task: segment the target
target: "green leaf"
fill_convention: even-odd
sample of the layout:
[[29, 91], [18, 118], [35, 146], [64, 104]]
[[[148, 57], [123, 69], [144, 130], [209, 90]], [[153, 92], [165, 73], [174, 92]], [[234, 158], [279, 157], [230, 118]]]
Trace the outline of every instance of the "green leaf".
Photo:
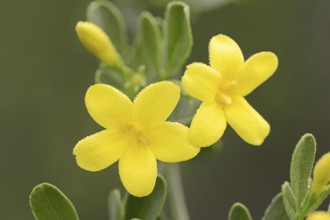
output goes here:
[[48, 183], [41, 183], [35, 187], [32, 191], [30, 195], [30, 205], [34, 216], [36, 220], [77, 220], [79, 219], [75, 209], [73, 205], [70, 201], [59, 189], [52, 185]]
[[297, 207], [299, 209], [304, 198], [308, 190], [309, 180], [311, 176], [312, 171], [315, 158], [316, 146], [316, 142], [312, 134], [306, 134], [302, 136], [295, 149], [292, 157], [291, 164], [290, 177], [290, 181], [293, 193], [295, 195]]
[[139, 22], [139, 31], [137, 35], [134, 43], [134, 47], [132, 60], [134, 69], [140, 67], [138, 66], [145, 65], [149, 82], [153, 82], [159, 80], [159, 76], [161, 75], [162, 69], [161, 71], [162, 49], [162, 45], [161, 32], [159, 27], [158, 22], [149, 12], [143, 12], [140, 17]]
[[126, 200], [125, 213], [125, 220], [129, 220], [135, 218], [137, 218], [145, 220], [156, 220], [161, 214], [164, 204], [166, 197], [167, 192], [167, 188], [165, 180], [162, 176], [158, 176], [157, 178], [155, 187], [153, 191], [149, 196], [143, 197], [135, 197], [131, 195], [128, 195]]
[[249, 211], [243, 204], [239, 203], [235, 203], [231, 208], [229, 214], [229, 220], [252, 220], [252, 218]]
[[165, 31], [164, 35], [165, 43], [166, 65], [166, 73], [168, 76], [172, 76], [182, 67], [189, 56], [191, 52], [193, 41], [190, 24], [190, 15], [189, 6], [182, 2], [172, 2], [167, 5], [165, 20]]
[[283, 205], [283, 200], [282, 195], [283, 194], [279, 193], [273, 199], [271, 203], [267, 208], [263, 217], [262, 220], [290, 220], [286, 213], [286, 212]]
[[110, 2], [106, 0], [96, 0], [98, 1], [93, 1], [88, 5], [87, 12], [87, 20], [88, 20], [101, 27], [107, 34], [110, 38], [117, 50], [122, 56], [123, 58], [127, 58], [127, 47], [128, 43], [126, 26], [123, 17], [121, 13], [115, 5]]
[[282, 186], [282, 192], [284, 208], [285, 208], [286, 212], [290, 219], [294, 219], [296, 216], [296, 211], [297, 213], [296, 206], [297, 208], [295, 197], [289, 183], [287, 182], [285, 182]]
[[108, 203], [110, 220], [122, 220], [123, 218], [124, 212], [123, 208], [123, 203], [120, 192], [118, 189], [115, 189], [111, 191], [108, 198]]

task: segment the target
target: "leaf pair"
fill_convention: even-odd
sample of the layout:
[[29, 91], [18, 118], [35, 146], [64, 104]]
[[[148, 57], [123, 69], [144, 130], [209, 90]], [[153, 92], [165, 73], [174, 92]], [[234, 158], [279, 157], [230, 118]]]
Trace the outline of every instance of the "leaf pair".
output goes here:
[[[277, 208], [273, 208], [276, 206], [271, 204], [269, 209], [276, 210], [278, 214], [282, 213], [281, 218], [280, 216], [268, 218], [264, 218], [264, 220], [270, 220], [274, 219], [285, 220], [291, 219], [292, 220], [302, 220], [311, 212], [317, 209], [322, 203], [330, 194], [330, 186], [327, 187], [319, 196], [315, 196], [312, 191], [310, 187], [311, 180], [311, 176], [313, 169], [315, 157], [316, 149], [316, 143], [315, 139], [312, 134], [305, 134], [300, 140], [296, 146], [292, 158], [291, 162], [290, 177], [290, 182], [286, 182], [282, 185], [282, 189], [281, 193], [276, 196], [274, 200], [273, 204], [277, 203]], [[267, 210], [266, 215], [267, 217]]]
[[[330, 193], [330, 186], [315, 202], [310, 192], [310, 182], [315, 158], [316, 148], [316, 142], [312, 134], [305, 134], [300, 140], [296, 146], [291, 160], [290, 181], [283, 184], [281, 193], [276, 195], [266, 210], [262, 220], [303, 220], [306, 215], [317, 208]], [[229, 219], [232, 220], [241, 219], [244, 220], [250, 220], [251, 218], [247, 209], [239, 204], [232, 207], [230, 216], [235, 216]], [[232, 211], [236, 209], [236, 213]]]
[[174, 76], [180, 68], [181, 69], [191, 52], [193, 41], [190, 24], [190, 15], [189, 6], [182, 2], [172, 2], [167, 5], [164, 21], [163, 19], [153, 17], [149, 12], [143, 12], [140, 17], [139, 28], [134, 44], [132, 61], [135, 68], [141, 65], [145, 66], [147, 70], [147, 75], [150, 82], [156, 81], [160, 79], [167, 79]]
[[[146, 197], [137, 198], [131, 195], [127, 194], [124, 199], [121, 198], [120, 191], [116, 189], [111, 192], [109, 196], [109, 212], [110, 220], [128, 220], [136, 218], [146, 220], [156, 220], [161, 215], [164, 204], [166, 198], [167, 190], [165, 179], [160, 176], [157, 179], [155, 188], [152, 194]], [[77, 213], [71, 201], [55, 186], [48, 183], [43, 183], [36, 186], [32, 191], [30, 197], [30, 205], [34, 216], [36, 220], [78, 220], [79, 218]]]
[[282, 186], [283, 203], [287, 214], [290, 219], [297, 219], [303, 205], [304, 200], [308, 197], [309, 187], [315, 158], [316, 148], [316, 142], [312, 134], [305, 134], [300, 140], [297, 145], [294, 151], [291, 162], [290, 177], [290, 182], [285, 182]]
[[309, 134], [305, 134], [300, 140], [296, 146], [292, 158], [291, 162], [290, 177], [290, 183], [286, 181], [282, 186], [281, 193], [277, 194], [274, 198], [271, 203], [268, 207], [262, 220], [298, 220], [299, 212], [309, 191], [309, 184], [314, 162], [316, 150], [316, 143], [313, 135]]

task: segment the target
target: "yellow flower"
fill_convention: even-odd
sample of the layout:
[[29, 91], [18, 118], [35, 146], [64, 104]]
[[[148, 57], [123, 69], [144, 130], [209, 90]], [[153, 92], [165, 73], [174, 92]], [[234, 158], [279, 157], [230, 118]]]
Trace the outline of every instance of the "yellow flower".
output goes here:
[[330, 215], [327, 213], [323, 211], [318, 211], [314, 212], [308, 216], [306, 220], [330, 220]]
[[312, 188], [316, 194], [317, 194], [321, 193], [324, 189], [325, 186], [330, 183], [330, 151], [322, 156], [316, 164], [313, 171], [313, 177]]
[[85, 100], [88, 111], [92, 118], [99, 124], [107, 129], [87, 137], [78, 142], [73, 151], [76, 156], [77, 164], [82, 168], [89, 171], [98, 171], [104, 169], [119, 160], [119, 172], [122, 183], [130, 194], [140, 197], [145, 196], [151, 193], [155, 184], [157, 173], [157, 166], [156, 159], [165, 162], [177, 162], [190, 159], [198, 154], [199, 149], [191, 144], [188, 137], [188, 128], [180, 123], [170, 122], [165, 121], [172, 112], [177, 104], [180, 97], [180, 88], [171, 82], [164, 81], [157, 83], [151, 84], [140, 92], [133, 103], [128, 97], [118, 90], [108, 85], [102, 84], [97, 84], [90, 87], [86, 94]]
[[202, 101], [202, 103], [192, 121], [189, 135], [190, 139], [194, 145], [201, 147], [209, 146], [218, 141], [223, 134], [228, 123], [236, 132], [240, 137], [250, 144], [255, 145], [261, 145], [263, 141], [269, 133], [270, 129], [269, 125], [247, 101], [244, 97], [250, 93], [257, 87], [270, 77], [275, 71], [278, 65], [278, 61], [276, 55], [270, 52], [261, 52], [254, 55], [244, 62], [244, 57], [239, 47], [234, 40], [224, 35], [217, 35], [210, 40], [209, 47], [209, 52], [210, 66], [202, 63], [193, 63], [188, 66], [182, 79], [183, 86], [188, 94]]
[[122, 59], [118, 52], [117, 52], [110, 39], [104, 31], [98, 26], [90, 22], [85, 22], [79, 21], [76, 26], [76, 31], [79, 38], [81, 42], [88, 51], [95, 55], [98, 59], [102, 61], [106, 64], [111, 67], [121, 67], [123, 64]]

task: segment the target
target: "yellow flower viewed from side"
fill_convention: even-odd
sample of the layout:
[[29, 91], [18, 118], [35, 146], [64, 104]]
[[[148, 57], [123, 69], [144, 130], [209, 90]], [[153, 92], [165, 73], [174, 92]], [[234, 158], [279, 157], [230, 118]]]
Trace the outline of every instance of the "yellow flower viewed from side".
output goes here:
[[327, 185], [328, 184], [330, 184], [330, 151], [322, 156], [316, 164], [314, 168], [313, 173], [312, 190], [318, 195], [322, 192]]
[[314, 212], [308, 216], [306, 220], [330, 220], [330, 215], [327, 213], [323, 211], [318, 211]]
[[111, 67], [119, 67], [123, 64], [121, 56], [119, 55], [107, 34], [98, 26], [90, 22], [85, 22], [79, 21], [76, 26], [76, 31], [79, 38], [81, 42], [88, 51], [96, 56], [100, 60], [106, 64]]
[[190, 143], [188, 136], [189, 129], [185, 126], [179, 123], [165, 121], [172, 112], [177, 104], [180, 97], [180, 88], [171, 82], [164, 81], [149, 85], [139, 93], [133, 103], [128, 97], [118, 90], [108, 85], [102, 84], [97, 84], [90, 87], [86, 93], [85, 102], [89, 113], [94, 120], [106, 130], [102, 131], [87, 137], [78, 142], [73, 151], [76, 156], [77, 164], [82, 168], [89, 171], [98, 171], [104, 169], [119, 160], [119, 172], [121, 180], [126, 189], [130, 194], [140, 197], [150, 194], [154, 188], [157, 175], [157, 166], [156, 159], [165, 162], [178, 162], [187, 160], [192, 158], [198, 154], [200, 148], [197, 148]]
[[270, 126], [260, 114], [248, 103], [244, 97], [249, 94], [272, 75], [278, 67], [278, 60], [276, 55], [270, 52], [261, 52], [254, 55], [245, 61], [242, 53], [236, 42], [227, 36], [223, 35], [217, 35], [210, 40], [209, 47], [209, 52], [210, 66], [202, 63], [193, 63], [188, 66], [182, 79], [182, 84], [187, 93], [203, 102], [192, 120], [189, 135], [191, 141], [195, 146], [204, 147], [211, 145], [220, 139], [224, 132], [228, 123], [243, 140], [253, 145], [261, 145], [270, 131]]

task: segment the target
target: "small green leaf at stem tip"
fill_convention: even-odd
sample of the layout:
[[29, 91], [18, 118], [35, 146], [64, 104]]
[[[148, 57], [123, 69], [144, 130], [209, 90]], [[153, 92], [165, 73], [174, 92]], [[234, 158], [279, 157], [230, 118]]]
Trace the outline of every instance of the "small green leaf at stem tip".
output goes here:
[[139, 22], [139, 29], [134, 42], [132, 57], [133, 67], [135, 69], [144, 64], [146, 68], [147, 77], [149, 82], [154, 82], [159, 80], [162, 71], [161, 68], [162, 54], [163, 54], [161, 31], [159, 27], [158, 22], [149, 12], [143, 12], [140, 17]]
[[48, 183], [42, 183], [34, 187], [30, 195], [30, 205], [34, 216], [36, 220], [79, 220], [78, 216], [74, 207], [70, 200], [57, 188], [55, 186]]
[[110, 220], [121, 220], [123, 219], [124, 211], [123, 203], [120, 192], [118, 189], [113, 189], [110, 193], [108, 198], [108, 202], [109, 214]]
[[126, 61], [127, 58], [127, 49], [128, 42], [126, 25], [123, 17], [121, 13], [116, 6], [109, 1], [105, 0], [97, 0], [90, 3], [87, 8], [87, 20], [97, 25], [103, 29], [103, 30], [109, 37], [117, 50]]
[[187, 59], [190, 55], [193, 43], [193, 39], [191, 31], [190, 22], [190, 15], [189, 6], [182, 2], [175, 2], [168, 3], [165, 15], [164, 34], [165, 48], [166, 60], [165, 58], [166, 68], [166, 72], [167, 78], [174, 75], [184, 64]]
[[296, 202], [295, 197], [289, 183], [287, 182], [285, 182], [282, 186], [283, 206], [284, 205], [285, 210], [290, 219], [295, 219], [297, 210], [296, 209]]
[[290, 220], [290, 219], [287, 215], [283, 205], [283, 201], [282, 194], [280, 193], [276, 195], [271, 202], [271, 203], [267, 208], [263, 217], [262, 216], [262, 220]]
[[291, 162], [290, 177], [290, 182], [293, 193], [295, 195], [297, 208], [298, 210], [308, 190], [309, 180], [311, 176], [312, 171], [315, 158], [316, 148], [316, 143], [315, 139], [312, 134], [306, 134], [301, 137], [295, 149], [292, 158]]
[[146, 220], [155, 220], [161, 215], [166, 197], [167, 193], [167, 187], [165, 179], [161, 176], [158, 176], [157, 178], [155, 187], [153, 191], [149, 196], [143, 197], [135, 197], [128, 194], [126, 199], [125, 208], [125, 220], [128, 220], [136, 218]]
[[248, 209], [243, 204], [239, 203], [235, 203], [231, 208], [229, 214], [229, 220], [252, 220], [252, 218]]

